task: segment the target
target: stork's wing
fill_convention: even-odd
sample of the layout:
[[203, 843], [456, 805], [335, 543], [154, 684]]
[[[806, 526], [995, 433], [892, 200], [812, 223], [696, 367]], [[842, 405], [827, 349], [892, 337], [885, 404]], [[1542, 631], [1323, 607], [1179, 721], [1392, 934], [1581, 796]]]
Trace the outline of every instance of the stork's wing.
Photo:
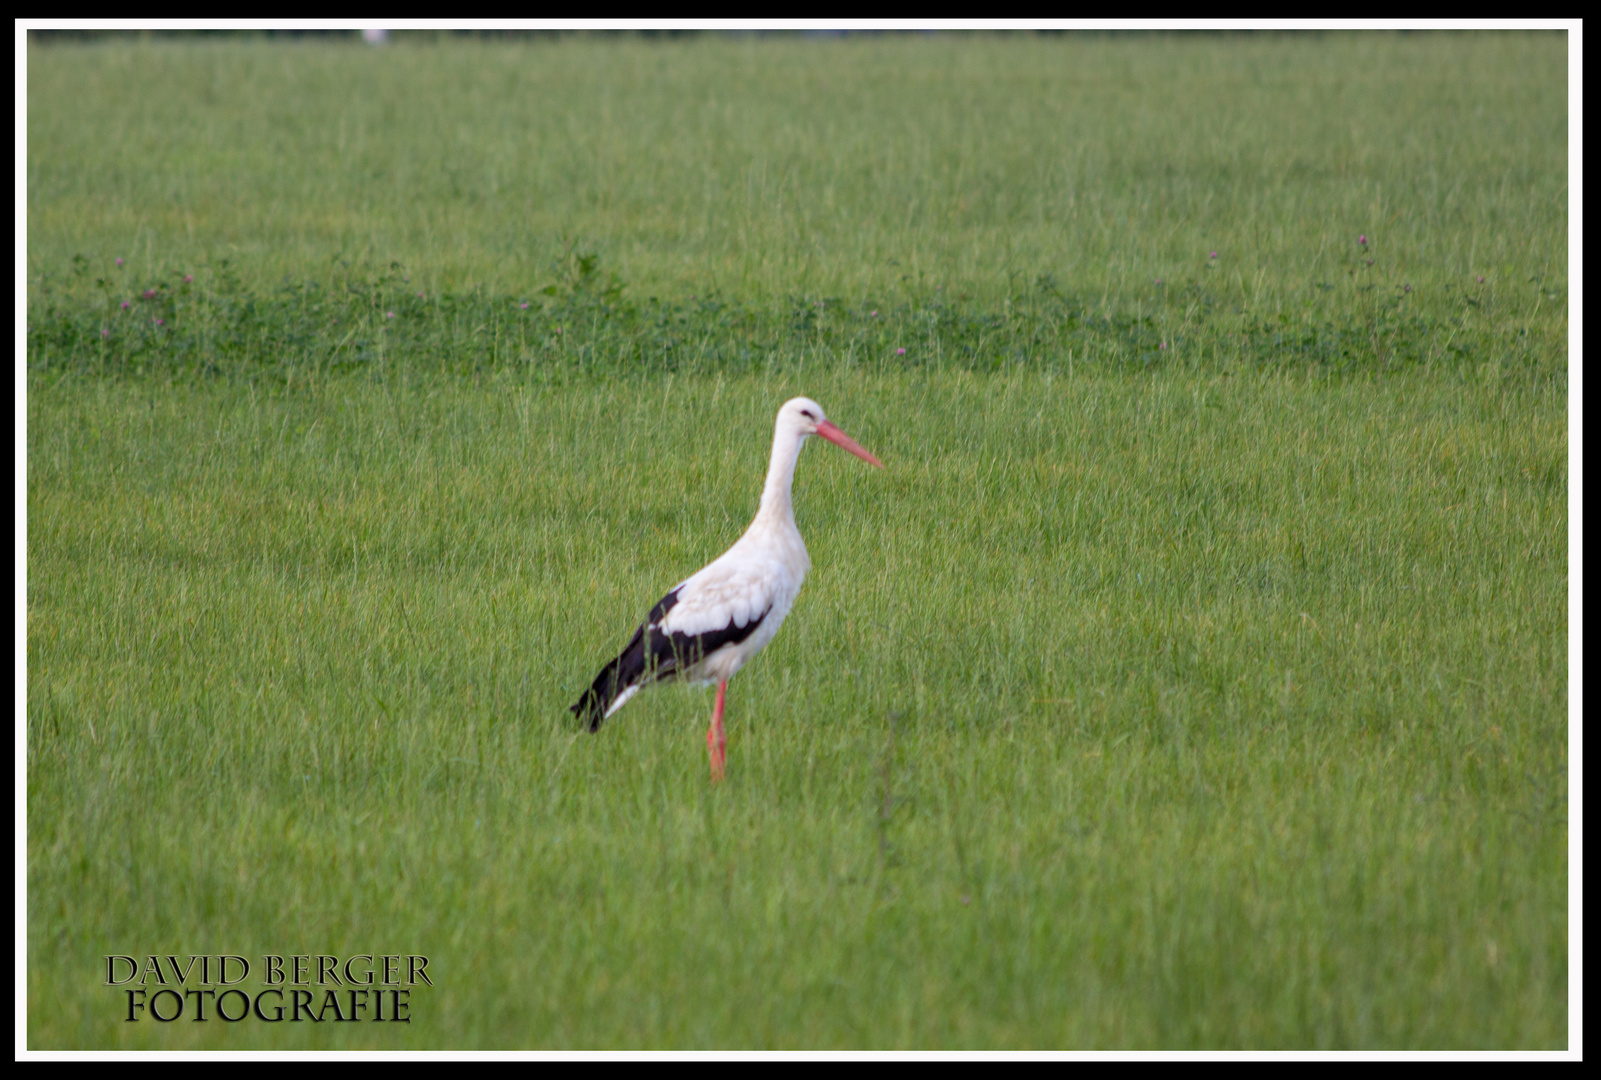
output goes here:
[[700, 655], [708, 655], [721, 645], [742, 640], [751, 633], [771, 609], [780, 590], [779, 576], [786, 572], [781, 566], [758, 559], [737, 558], [732, 551], [679, 585], [664, 600], [659, 617], [655, 619], [663, 633], [684, 641], [701, 641], [704, 645]]
[[676, 677], [726, 645], [739, 643], [749, 637], [770, 613], [780, 584], [772, 569], [744, 560], [728, 560], [725, 556], [682, 583], [657, 602], [620, 654], [604, 667], [571, 711], [588, 721], [589, 730], [596, 731], [604, 719], [627, 701], [640, 687], [654, 681]]

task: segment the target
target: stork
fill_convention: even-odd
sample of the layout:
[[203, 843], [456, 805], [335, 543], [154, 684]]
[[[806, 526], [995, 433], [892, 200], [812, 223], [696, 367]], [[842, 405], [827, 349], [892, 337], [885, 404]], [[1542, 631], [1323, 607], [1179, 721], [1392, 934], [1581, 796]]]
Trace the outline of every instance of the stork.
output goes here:
[[805, 439], [816, 434], [881, 469], [882, 463], [827, 419], [818, 403], [800, 396], [785, 403], [778, 412], [770, 462], [758, 510], [750, 526], [726, 553], [674, 587], [655, 604], [619, 655], [607, 663], [571, 710], [594, 731], [647, 684], [681, 678], [696, 686], [718, 685], [707, 741], [713, 781], [723, 779], [726, 743], [723, 721], [727, 681], [773, 638], [792, 606], [811, 563], [794, 519], [791, 491], [795, 465]]

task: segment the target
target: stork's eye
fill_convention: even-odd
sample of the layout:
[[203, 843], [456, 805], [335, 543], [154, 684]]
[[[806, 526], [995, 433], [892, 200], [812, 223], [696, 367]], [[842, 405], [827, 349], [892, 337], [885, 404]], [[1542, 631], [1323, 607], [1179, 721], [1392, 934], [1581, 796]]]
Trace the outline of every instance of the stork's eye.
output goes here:
[[802, 415], [810, 420], [816, 421], [817, 417], [809, 410], [802, 410]]

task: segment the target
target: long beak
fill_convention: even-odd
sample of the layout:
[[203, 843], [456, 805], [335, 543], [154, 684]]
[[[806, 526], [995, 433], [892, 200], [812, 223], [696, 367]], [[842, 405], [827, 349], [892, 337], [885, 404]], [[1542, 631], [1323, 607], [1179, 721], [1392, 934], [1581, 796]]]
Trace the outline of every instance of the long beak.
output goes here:
[[857, 443], [830, 421], [825, 420], [818, 425], [816, 434], [841, 447], [876, 467], [883, 468], [883, 464], [872, 454]]

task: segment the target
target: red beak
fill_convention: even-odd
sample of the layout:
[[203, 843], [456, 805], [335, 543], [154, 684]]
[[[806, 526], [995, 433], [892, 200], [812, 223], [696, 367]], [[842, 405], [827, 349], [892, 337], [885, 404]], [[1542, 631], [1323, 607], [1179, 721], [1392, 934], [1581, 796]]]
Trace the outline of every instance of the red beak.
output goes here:
[[857, 443], [830, 421], [825, 420], [818, 425], [816, 434], [852, 453], [875, 467], [884, 468], [883, 464], [872, 454]]

